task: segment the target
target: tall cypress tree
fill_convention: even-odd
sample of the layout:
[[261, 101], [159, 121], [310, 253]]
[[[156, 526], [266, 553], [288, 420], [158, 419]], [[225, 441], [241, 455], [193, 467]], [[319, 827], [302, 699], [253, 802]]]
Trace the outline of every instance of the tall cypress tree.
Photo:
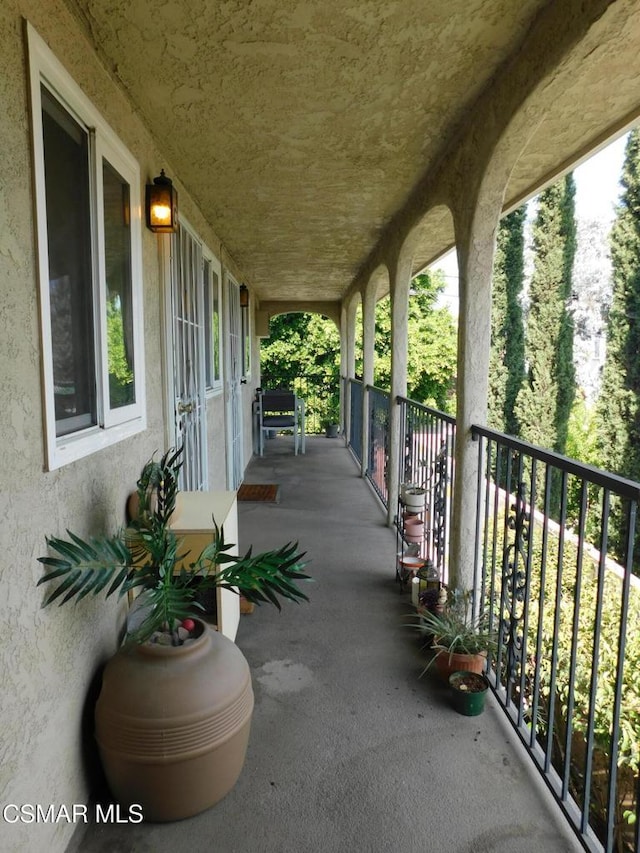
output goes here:
[[[640, 480], [640, 131], [637, 127], [628, 135], [621, 181], [623, 189], [610, 237], [611, 247], [613, 294], [607, 324], [607, 346], [600, 395], [596, 410], [599, 463], [603, 468], [635, 480]], [[615, 504], [610, 520], [612, 544], [618, 552], [623, 552], [624, 524], [621, 507]]]
[[573, 362], [573, 320], [568, 305], [571, 294], [571, 280], [576, 241], [575, 208], [575, 187], [573, 176], [569, 174], [541, 194], [533, 231], [534, 255], [534, 270], [529, 291], [530, 305], [526, 329], [525, 348], [528, 372], [516, 402], [516, 415], [519, 419], [521, 437], [533, 443], [563, 453], [566, 446], [568, 423], [575, 392], [575, 374]]
[[515, 412], [515, 402], [524, 378], [524, 335], [521, 299], [524, 276], [524, 225], [526, 217], [526, 204], [501, 219], [497, 237], [492, 288], [491, 347], [489, 373], [489, 423], [494, 428], [515, 436], [519, 435], [519, 424]]
[[610, 237], [611, 246], [613, 293], [607, 324], [607, 345], [600, 397], [597, 408], [598, 428], [598, 450], [601, 464], [606, 469], [640, 481], [640, 312], [640, 131], [636, 128], [628, 137], [621, 182], [623, 189]]

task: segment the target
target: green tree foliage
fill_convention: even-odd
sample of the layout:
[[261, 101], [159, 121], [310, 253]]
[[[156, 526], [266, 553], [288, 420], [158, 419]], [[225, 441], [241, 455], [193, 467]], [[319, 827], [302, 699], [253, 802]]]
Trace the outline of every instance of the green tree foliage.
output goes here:
[[270, 322], [270, 338], [261, 343], [261, 376], [263, 386], [273, 388], [281, 387], [292, 388], [296, 380], [302, 377], [318, 379], [337, 385], [339, 380], [339, 367], [340, 339], [338, 330], [334, 323], [316, 314], [304, 313], [290, 313], [273, 317]]
[[526, 327], [525, 346], [528, 373], [516, 401], [516, 416], [520, 423], [521, 437], [534, 444], [564, 453], [566, 445], [568, 424], [575, 393], [575, 372], [573, 362], [573, 321], [568, 305], [571, 294], [572, 270], [576, 244], [575, 207], [575, 186], [572, 174], [568, 175], [540, 194], [533, 235], [534, 249], [534, 271], [529, 292], [530, 304]]
[[[457, 343], [455, 322], [448, 308], [435, 306], [445, 287], [444, 276], [438, 271], [417, 275], [412, 282], [412, 294], [409, 299], [408, 334], [407, 394], [409, 398], [446, 412], [456, 411], [454, 395], [457, 360]], [[374, 384], [384, 389], [389, 389], [391, 378], [391, 323], [390, 300], [387, 296], [376, 304], [376, 326]], [[362, 347], [360, 342], [356, 349], [356, 356], [361, 364]]]
[[613, 292], [607, 325], [607, 347], [602, 379], [601, 393], [597, 409], [600, 463], [607, 469], [640, 481], [640, 184], [640, 131], [636, 128], [628, 137], [622, 179], [623, 190], [611, 234]]
[[[276, 316], [270, 320], [270, 338], [261, 344], [261, 380], [263, 387], [274, 388], [278, 387], [297, 388], [305, 394], [301, 380], [315, 387], [321, 386], [323, 401], [318, 404], [318, 414], [321, 421], [334, 404], [339, 390], [340, 367], [340, 334], [332, 322], [318, 315], [297, 313]], [[409, 305], [408, 333], [409, 337], [408, 382], [408, 396], [420, 402], [449, 412], [455, 409], [454, 393], [457, 350], [455, 323], [448, 308], [436, 308], [436, 303], [445, 286], [444, 277], [439, 273], [427, 273], [414, 277]], [[384, 389], [390, 388], [391, 362], [391, 332], [390, 303], [387, 297], [376, 304], [376, 324], [374, 384]], [[362, 370], [361, 313], [356, 332], [356, 374]], [[306, 395], [308, 413], [310, 395]]]
[[526, 217], [526, 204], [500, 220], [494, 264], [491, 327], [491, 346], [489, 376], [489, 426], [515, 436], [519, 435], [519, 424], [515, 412], [515, 402], [523, 382], [525, 373], [524, 350], [524, 332], [521, 299], [524, 275], [524, 225]]
[[[584, 793], [584, 770], [590, 714], [591, 684], [596, 686], [593, 720], [591, 823], [597, 832], [607, 825], [609, 769], [616, 698], [616, 686], [623, 592], [621, 577], [607, 567], [599, 578], [598, 557], [578, 548], [577, 538], [566, 530], [561, 539], [556, 528], [550, 526], [545, 537], [545, 524], [540, 517], [528, 520], [528, 536], [517, 545], [515, 524], [507, 524], [502, 507], [491, 519], [486, 538], [492, 544], [486, 565], [498, 567], [485, 583], [493, 598], [493, 611], [502, 621], [495, 628], [507, 627], [514, 582], [525, 584], [529, 615], [524, 625], [522, 658], [515, 657], [516, 677], [507, 683], [505, 668], [510, 659], [505, 648], [500, 654], [500, 679], [517, 703], [521, 684], [527, 725], [536, 724], [538, 742], [545, 748], [550, 737], [553, 764], [560, 773], [565, 759], [569, 701], [572, 696], [572, 728], [569, 784], [572, 795], [581, 803]], [[632, 850], [633, 829], [628, 817], [635, 814], [640, 766], [640, 586], [630, 586], [620, 709], [614, 819], [618, 841], [614, 849], [620, 853]], [[500, 567], [506, 551], [513, 562], [514, 576], [502, 578]], [[597, 659], [597, 680], [592, 682], [594, 653]], [[534, 685], [538, 684], [538, 709], [534, 709]], [[550, 709], [554, 708], [553, 727], [550, 732]], [[601, 631], [595, 649], [596, 623]], [[575, 653], [575, 672], [569, 667]], [[581, 591], [576, 599], [578, 577]], [[558, 668], [553, 671], [554, 653]]]
[[125, 405], [134, 402], [134, 378], [126, 348], [123, 317], [118, 296], [107, 301], [107, 341], [110, 402], [113, 407]]
[[261, 342], [261, 383], [264, 388], [291, 388], [306, 400], [307, 432], [320, 431], [321, 425], [339, 406], [340, 358], [340, 338], [338, 330], [333, 322], [317, 314], [305, 313], [289, 313], [273, 317], [270, 322], [270, 338]]
[[[607, 321], [607, 347], [600, 396], [596, 411], [598, 442], [598, 462], [603, 468], [635, 480], [640, 480], [640, 131], [636, 129], [628, 136], [621, 182], [623, 189], [611, 234], [611, 247], [613, 287], [612, 302]], [[610, 534], [614, 545], [619, 553], [623, 550], [624, 530], [624, 508], [616, 503], [610, 517]], [[640, 540], [635, 547], [640, 548]]]

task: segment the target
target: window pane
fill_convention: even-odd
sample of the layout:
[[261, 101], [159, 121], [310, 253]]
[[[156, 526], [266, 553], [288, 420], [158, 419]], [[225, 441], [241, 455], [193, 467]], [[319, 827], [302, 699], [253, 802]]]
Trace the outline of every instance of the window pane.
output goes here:
[[212, 268], [211, 262], [205, 259], [204, 264], [204, 278], [205, 358], [206, 388], [212, 388], [219, 384], [221, 379], [220, 356], [220, 315], [219, 292], [219, 278], [217, 274]]
[[205, 354], [205, 384], [206, 388], [212, 388], [214, 383], [213, 368], [212, 337], [212, 294], [211, 271], [211, 265], [209, 261], [205, 259], [203, 263], [203, 284], [204, 306], [204, 332]]
[[249, 322], [248, 309], [241, 309], [242, 340], [243, 356], [243, 376], [246, 377], [250, 376], [251, 368], [251, 350], [250, 327]]
[[211, 310], [212, 320], [212, 346], [213, 368], [213, 375], [214, 381], [219, 383], [221, 379], [220, 349], [221, 339], [221, 324], [220, 301], [220, 285], [219, 278], [215, 270], [212, 275], [212, 306]]
[[133, 319], [130, 215], [130, 186], [107, 161], [103, 159], [103, 180], [106, 292], [106, 316], [109, 387], [109, 404], [112, 409], [135, 403]]
[[43, 129], [51, 323], [56, 435], [61, 436], [97, 423], [96, 398], [90, 210], [89, 153], [89, 135], [43, 86], [41, 90]]

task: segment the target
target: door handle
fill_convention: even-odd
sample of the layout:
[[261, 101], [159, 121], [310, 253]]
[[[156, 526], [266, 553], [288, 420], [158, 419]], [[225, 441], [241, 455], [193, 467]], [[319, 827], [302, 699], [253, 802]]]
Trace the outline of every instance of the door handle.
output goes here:
[[182, 415], [184, 414], [188, 414], [193, 413], [195, 406], [192, 400], [188, 403], [184, 403], [180, 401], [177, 407], [178, 414]]

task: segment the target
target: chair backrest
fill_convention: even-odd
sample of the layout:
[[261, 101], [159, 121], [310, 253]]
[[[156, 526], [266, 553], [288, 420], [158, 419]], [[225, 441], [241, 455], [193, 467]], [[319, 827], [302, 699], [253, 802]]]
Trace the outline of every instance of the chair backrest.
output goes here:
[[277, 391], [262, 392], [261, 400], [262, 412], [294, 412], [296, 408], [296, 396], [293, 392], [287, 391]]

